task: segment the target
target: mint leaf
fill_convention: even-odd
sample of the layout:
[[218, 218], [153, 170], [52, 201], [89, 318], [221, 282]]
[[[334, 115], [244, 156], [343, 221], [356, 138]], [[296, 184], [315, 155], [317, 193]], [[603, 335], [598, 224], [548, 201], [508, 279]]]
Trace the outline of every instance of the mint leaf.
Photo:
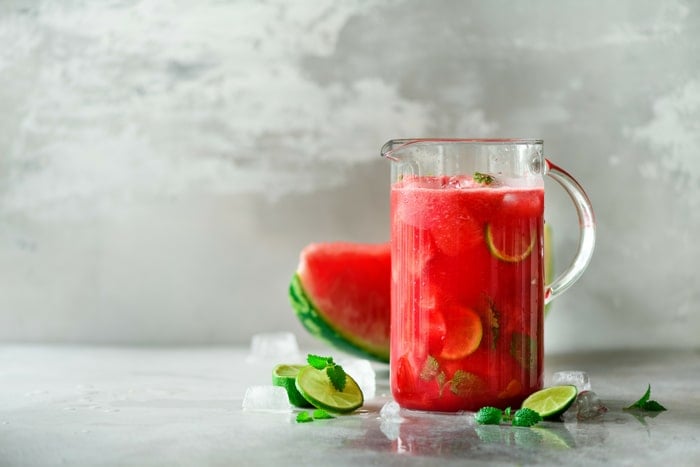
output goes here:
[[645, 411], [653, 411], [655, 412], [668, 410], [666, 408], [656, 401], [650, 400], [651, 390], [650, 383], [647, 389], [643, 396], [637, 401], [631, 405], [625, 408], [625, 410], [635, 409], [639, 409]]
[[488, 305], [486, 308], [486, 319], [487, 323], [491, 330], [492, 340], [491, 345], [492, 349], [496, 349], [498, 340], [500, 333], [499, 313], [494, 304], [493, 300], [489, 298], [488, 301]]
[[312, 354], [308, 354], [307, 359], [308, 364], [313, 367], [317, 369], [322, 370], [326, 368], [333, 361], [331, 357], [324, 357]]
[[326, 410], [322, 409], [315, 409], [313, 412], [313, 417], [315, 420], [326, 419], [331, 419], [335, 418], [335, 417], [328, 413]]
[[334, 364], [326, 367], [326, 373], [335, 389], [342, 392], [345, 388], [347, 380], [347, 376], [343, 368], [339, 365]]
[[296, 423], [307, 423], [312, 422], [315, 420], [327, 419], [331, 419], [336, 418], [325, 410], [321, 409], [316, 409], [311, 413], [305, 411], [299, 413], [296, 417]]
[[537, 341], [527, 334], [516, 332], [512, 334], [510, 345], [510, 354], [524, 370], [528, 370], [536, 364], [537, 358]]
[[527, 408], [522, 408], [517, 410], [513, 416], [512, 423], [513, 426], [528, 427], [532, 426], [543, 420], [539, 413], [531, 409]]
[[476, 413], [475, 418], [476, 423], [484, 425], [498, 425], [502, 418], [502, 411], [496, 407], [487, 406], [483, 407]]
[[627, 406], [628, 409], [635, 408], [642, 408], [647, 401], [649, 400], [650, 396], [650, 383], [644, 395], [637, 401], [628, 407]]
[[474, 181], [481, 184], [488, 185], [489, 185], [495, 181], [494, 177], [488, 174], [486, 174], [479, 172], [475, 172], [473, 176]]
[[501, 421], [510, 422], [513, 426], [524, 427], [530, 427], [542, 421], [542, 418], [538, 412], [528, 408], [522, 408], [518, 410], [511, 416], [511, 408], [509, 407], [504, 411], [494, 407], [487, 406], [480, 409], [475, 416], [476, 423], [482, 425], [499, 425]]
[[456, 370], [450, 383], [450, 388], [451, 392], [459, 397], [468, 397], [474, 394], [477, 394], [483, 391], [485, 384], [483, 380], [478, 376], [472, 373], [461, 370]]
[[666, 411], [667, 409], [659, 403], [658, 402], [653, 400], [648, 400], [650, 401], [645, 402], [642, 408], [643, 410], [648, 411], [657, 412], [662, 411]]
[[439, 371], [439, 363], [435, 357], [429, 355], [426, 360], [421, 370], [420, 378], [425, 381], [430, 381], [438, 375]]
[[307, 354], [307, 361], [309, 365], [318, 370], [324, 370], [335, 389], [342, 392], [345, 388], [347, 380], [347, 376], [343, 368], [335, 363], [332, 357], [324, 357], [311, 354]]
[[446, 380], [446, 376], [444, 371], [440, 371], [436, 376], [436, 380], [438, 384], [439, 390], [439, 397], [442, 397], [442, 395]]

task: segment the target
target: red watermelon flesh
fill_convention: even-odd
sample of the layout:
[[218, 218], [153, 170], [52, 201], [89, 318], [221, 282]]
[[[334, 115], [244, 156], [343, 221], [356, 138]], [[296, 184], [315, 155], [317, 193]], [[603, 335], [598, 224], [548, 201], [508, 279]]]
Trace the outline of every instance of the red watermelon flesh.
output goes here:
[[390, 243], [376, 244], [341, 242], [312, 243], [302, 250], [298, 267], [290, 288], [290, 299], [300, 321], [309, 332], [341, 350], [368, 358], [386, 362], [389, 357], [391, 257]]

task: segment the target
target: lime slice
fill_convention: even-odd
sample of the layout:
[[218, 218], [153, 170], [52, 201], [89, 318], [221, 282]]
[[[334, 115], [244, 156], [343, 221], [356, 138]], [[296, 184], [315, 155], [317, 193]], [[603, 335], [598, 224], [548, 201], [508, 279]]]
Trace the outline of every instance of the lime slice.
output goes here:
[[531, 253], [535, 244], [535, 237], [534, 232], [520, 232], [514, 229], [494, 227], [490, 222], [486, 227], [486, 243], [491, 254], [498, 259], [502, 261], [512, 263], [519, 262], [527, 258]]
[[310, 366], [305, 366], [299, 370], [296, 379], [296, 388], [305, 399], [318, 408], [324, 409], [330, 412], [341, 413], [348, 413], [353, 411], [362, 406], [364, 400], [362, 392], [355, 380], [350, 375], [346, 375], [346, 384], [344, 390], [340, 391], [335, 388], [324, 370], [319, 370]]
[[272, 384], [286, 389], [289, 403], [296, 407], [313, 407], [298, 391], [295, 385], [296, 376], [305, 365], [280, 364], [274, 367], [272, 374]]
[[456, 306], [447, 310], [450, 318], [445, 318], [446, 324], [446, 331], [443, 348], [440, 356], [443, 358], [453, 360], [464, 358], [474, 352], [479, 346], [481, 342], [483, 334], [483, 329], [480, 317], [475, 312], [468, 308], [460, 306]]
[[571, 385], [563, 385], [549, 387], [536, 392], [527, 397], [522, 403], [522, 407], [531, 409], [537, 412], [544, 418], [553, 418], [561, 414], [567, 410], [575, 400], [578, 392], [576, 387]]

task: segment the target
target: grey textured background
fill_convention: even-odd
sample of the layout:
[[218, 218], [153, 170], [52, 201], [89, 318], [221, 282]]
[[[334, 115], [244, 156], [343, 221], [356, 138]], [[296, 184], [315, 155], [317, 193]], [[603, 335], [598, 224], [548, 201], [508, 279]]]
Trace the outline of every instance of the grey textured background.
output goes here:
[[[305, 343], [310, 342], [291, 312], [285, 292], [300, 250], [307, 242], [328, 240], [383, 241], [388, 239], [388, 164], [377, 156], [382, 143], [397, 136], [543, 137], [547, 156], [573, 173], [590, 193], [599, 223], [597, 252], [585, 277], [556, 303], [546, 325], [549, 351], [646, 346], [698, 346], [700, 279], [696, 271], [700, 250], [700, 3], [691, 1], [362, 1], [188, 1], [184, 0], [44, 1], [1, 1], [0, 8], [0, 339], [7, 341], [130, 343], [246, 343], [252, 333], [290, 329]], [[547, 220], [554, 226], [556, 264], [563, 269], [576, 245], [575, 214], [560, 189], [548, 183]]]

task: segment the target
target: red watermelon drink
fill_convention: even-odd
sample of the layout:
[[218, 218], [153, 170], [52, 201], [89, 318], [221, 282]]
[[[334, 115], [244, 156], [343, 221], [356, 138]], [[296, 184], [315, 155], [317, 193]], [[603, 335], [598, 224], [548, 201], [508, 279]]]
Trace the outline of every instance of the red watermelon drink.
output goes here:
[[476, 410], [486, 405], [517, 408], [525, 397], [542, 387], [544, 281], [543, 276], [543, 224], [544, 194], [542, 177], [526, 183], [514, 183], [481, 173], [472, 175], [432, 176], [407, 175], [394, 182], [391, 189], [392, 253], [391, 385], [394, 398], [403, 408], [442, 411]]

